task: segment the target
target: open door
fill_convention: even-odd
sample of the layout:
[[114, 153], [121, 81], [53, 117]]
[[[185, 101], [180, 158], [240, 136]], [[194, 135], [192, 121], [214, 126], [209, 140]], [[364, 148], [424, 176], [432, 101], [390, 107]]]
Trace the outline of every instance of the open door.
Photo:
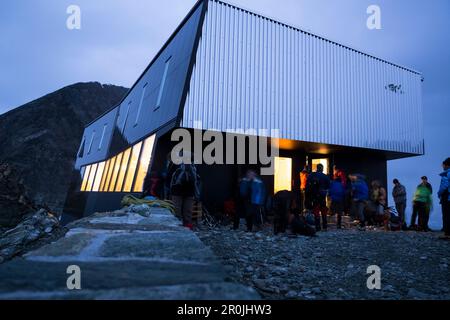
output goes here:
[[274, 195], [278, 192], [283, 190], [292, 191], [292, 159], [290, 158], [275, 157], [275, 163], [274, 170], [275, 168], [274, 180]]
[[320, 159], [311, 159], [311, 166], [312, 172], [315, 172], [317, 170], [317, 166], [320, 164], [322, 164], [324, 168], [323, 174], [328, 175], [330, 174], [330, 160], [327, 158], [322, 158]]

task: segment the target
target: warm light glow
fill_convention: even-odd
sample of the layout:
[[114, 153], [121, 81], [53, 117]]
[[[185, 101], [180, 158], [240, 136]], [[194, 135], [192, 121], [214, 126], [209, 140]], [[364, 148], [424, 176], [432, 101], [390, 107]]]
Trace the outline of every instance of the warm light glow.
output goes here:
[[128, 148], [123, 154], [122, 162], [120, 166], [120, 169], [118, 177], [116, 184], [115, 191], [117, 192], [121, 192], [123, 187], [124, 181], [125, 176], [131, 151], [131, 148]]
[[317, 169], [317, 165], [320, 164], [322, 164], [324, 168], [324, 169], [323, 173], [327, 175], [329, 174], [329, 159], [325, 158], [321, 159], [312, 159], [312, 170], [314, 173]]
[[121, 162], [123, 154], [124, 153], [120, 153], [120, 154], [116, 156], [116, 159], [113, 173], [112, 178], [110, 184], [109, 190], [110, 192], [114, 192], [118, 174], [119, 172]]
[[91, 192], [92, 190], [93, 185], [98, 164], [93, 164], [92, 166], [91, 164], [91, 168], [86, 189], [87, 192]]
[[89, 177], [90, 171], [91, 166], [90, 165], [86, 167], [85, 166], [85, 170], [84, 175], [82, 181], [81, 189], [79, 189], [83, 192], [86, 191], [87, 182]]
[[133, 181], [134, 179], [140, 152], [142, 144], [142, 141], [134, 146], [131, 153], [131, 157], [129, 162], [128, 169], [125, 180], [125, 183], [123, 191], [126, 192], [130, 192], [132, 188]]
[[110, 164], [105, 183], [104, 190], [106, 192], [108, 192], [110, 188], [111, 179], [114, 168], [116, 157], [114, 157], [110, 160]]
[[143, 192], [143, 184], [145, 177], [147, 174], [150, 163], [155, 140], [155, 135], [145, 139], [138, 167], [138, 171], [136, 177], [133, 192]]
[[292, 158], [285, 158], [275, 157], [275, 165], [274, 188], [274, 192], [275, 194], [280, 191], [286, 190], [288, 191], [292, 191]]
[[107, 178], [110, 162], [110, 160], [107, 160], [105, 166], [103, 173], [101, 182], [99, 191], [103, 192], [104, 190], [105, 192], [105, 183]]
[[100, 189], [100, 185], [103, 174], [104, 169], [105, 165], [105, 162], [102, 162], [98, 164], [98, 166], [97, 171], [93, 186], [92, 191], [94, 192], [98, 192]]

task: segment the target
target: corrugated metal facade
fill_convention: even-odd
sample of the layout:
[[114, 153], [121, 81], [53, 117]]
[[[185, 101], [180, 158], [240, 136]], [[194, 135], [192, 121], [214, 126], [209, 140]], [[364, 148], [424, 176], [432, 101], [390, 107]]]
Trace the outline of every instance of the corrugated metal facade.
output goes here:
[[422, 76], [417, 73], [294, 28], [215, 0], [209, 0], [201, 38], [182, 121], [182, 127], [193, 128], [195, 121], [201, 121], [203, 128], [227, 132], [244, 129], [280, 129], [281, 138], [286, 139], [383, 150], [414, 154], [423, 154], [423, 135], [421, 89]]

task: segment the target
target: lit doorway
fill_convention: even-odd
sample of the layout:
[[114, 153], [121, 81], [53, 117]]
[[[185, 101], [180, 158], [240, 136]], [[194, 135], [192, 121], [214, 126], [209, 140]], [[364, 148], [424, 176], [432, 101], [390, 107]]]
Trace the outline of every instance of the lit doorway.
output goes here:
[[317, 169], [318, 164], [322, 164], [324, 169], [323, 173], [326, 175], [329, 175], [330, 173], [330, 160], [327, 158], [324, 158], [320, 159], [311, 159], [311, 168], [314, 173]]
[[292, 159], [290, 158], [275, 157], [274, 176], [274, 194], [280, 191], [292, 191]]

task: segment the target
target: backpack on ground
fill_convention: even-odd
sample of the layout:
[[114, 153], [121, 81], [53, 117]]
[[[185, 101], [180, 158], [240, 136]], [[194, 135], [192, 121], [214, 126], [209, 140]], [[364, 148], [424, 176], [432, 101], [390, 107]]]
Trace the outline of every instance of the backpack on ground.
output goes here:
[[307, 222], [305, 217], [301, 215], [295, 215], [295, 216], [291, 223], [291, 231], [295, 234], [304, 236], [308, 236], [310, 237], [315, 236], [316, 231], [314, 227], [310, 226]]

